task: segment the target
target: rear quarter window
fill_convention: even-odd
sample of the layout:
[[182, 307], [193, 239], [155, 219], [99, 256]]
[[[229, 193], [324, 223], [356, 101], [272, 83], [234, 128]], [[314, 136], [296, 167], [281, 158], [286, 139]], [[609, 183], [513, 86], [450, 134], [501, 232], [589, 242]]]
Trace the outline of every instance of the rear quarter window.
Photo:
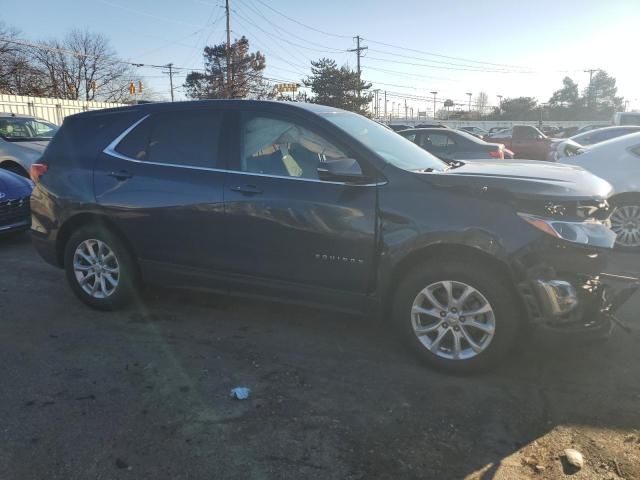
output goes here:
[[222, 117], [222, 112], [210, 110], [190, 110], [186, 111], [154, 113], [134, 128], [115, 148], [116, 152], [134, 160], [180, 166], [208, 168], [219, 166], [217, 161]]

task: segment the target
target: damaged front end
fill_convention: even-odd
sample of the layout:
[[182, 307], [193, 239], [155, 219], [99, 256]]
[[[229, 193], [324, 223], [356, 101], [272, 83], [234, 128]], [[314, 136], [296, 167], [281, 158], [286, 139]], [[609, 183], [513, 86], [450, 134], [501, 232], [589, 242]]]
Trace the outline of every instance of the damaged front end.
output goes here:
[[617, 321], [614, 312], [627, 301], [640, 285], [638, 279], [611, 274], [608, 270], [608, 259], [615, 242], [615, 235], [608, 227], [609, 207], [607, 202], [594, 200], [519, 206], [519, 215], [525, 222], [546, 234], [516, 255], [515, 263], [520, 280], [518, 287], [532, 324], [549, 329], [570, 333], [592, 333], [596, 335], [608, 335]]

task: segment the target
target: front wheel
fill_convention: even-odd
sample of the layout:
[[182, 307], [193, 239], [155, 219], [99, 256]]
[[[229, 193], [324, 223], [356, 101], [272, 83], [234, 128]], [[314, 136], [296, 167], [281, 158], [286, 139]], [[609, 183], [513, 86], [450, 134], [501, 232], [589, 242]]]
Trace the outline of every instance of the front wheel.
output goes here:
[[632, 199], [628, 199], [618, 201], [610, 217], [611, 224], [611, 228], [617, 236], [616, 239], [616, 246], [622, 250], [635, 251], [640, 251], [640, 200]]
[[408, 274], [398, 287], [394, 308], [394, 320], [404, 339], [419, 356], [431, 365], [451, 372], [464, 373], [483, 369], [495, 363], [515, 346], [522, 321], [514, 291], [498, 272], [472, 263], [453, 261], [432, 265], [426, 264]]
[[137, 290], [138, 278], [134, 261], [130, 253], [120, 240], [107, 229], [95, 226], [87, 226], [81, 228], [70, 236], [65, 248], [64, 263], [68, 282], [77, 296], [84, 302], [94, 308], [105, 310], [113, 310], [126, 304], [132, 299]]

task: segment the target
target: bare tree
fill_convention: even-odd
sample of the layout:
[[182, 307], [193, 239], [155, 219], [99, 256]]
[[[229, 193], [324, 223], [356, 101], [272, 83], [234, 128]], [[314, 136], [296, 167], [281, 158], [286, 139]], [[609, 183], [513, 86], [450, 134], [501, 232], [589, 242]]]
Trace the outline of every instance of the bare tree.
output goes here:
[[61, 41], [54, 40], [47, 42], [42, 46], [33, 48], [32, 53], [36, 66], [41, 70], [46, 78], [47, 87], [50, 96], [60, 98], [76, 100], [84, 100], [121, 101], [128, 95], [127, 86], [134, 78], [130, 65], [116, 58], [107, 38], [102, 35], [83, 30], [73, 30]]
[[484, 115], [485, 112], [488, 104], [488, 95], [485, 91], [480, 91], [477, 96], [476, 99], [476, 105], [479, 115], [480, 116]]
[[28, 48], [19, 39], [19, 31], [0, 22], [0, 92], [5, 93], [19, 95], [42, 95], [47, 90], [42, 87], [42, 79], [41, 72], [37, 69], [33, 67]]

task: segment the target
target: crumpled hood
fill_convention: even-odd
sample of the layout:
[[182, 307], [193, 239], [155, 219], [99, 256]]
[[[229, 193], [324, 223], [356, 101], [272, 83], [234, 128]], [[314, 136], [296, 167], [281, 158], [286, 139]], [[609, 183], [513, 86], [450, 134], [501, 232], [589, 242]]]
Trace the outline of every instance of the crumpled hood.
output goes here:
[[464, 188], [494, 196], [502, 194], [506, 197], [512, 197], [524, 199], [562, 199], [569, 200], [605, 199], [612, 194], [612, 186], [606, 181], [577, 166], [538, 161], [519, 160], [521, 161], [509, 161], [489, 162], [479, 161], [469, 162], [464, 165], [429, 177], [436, 186]]

